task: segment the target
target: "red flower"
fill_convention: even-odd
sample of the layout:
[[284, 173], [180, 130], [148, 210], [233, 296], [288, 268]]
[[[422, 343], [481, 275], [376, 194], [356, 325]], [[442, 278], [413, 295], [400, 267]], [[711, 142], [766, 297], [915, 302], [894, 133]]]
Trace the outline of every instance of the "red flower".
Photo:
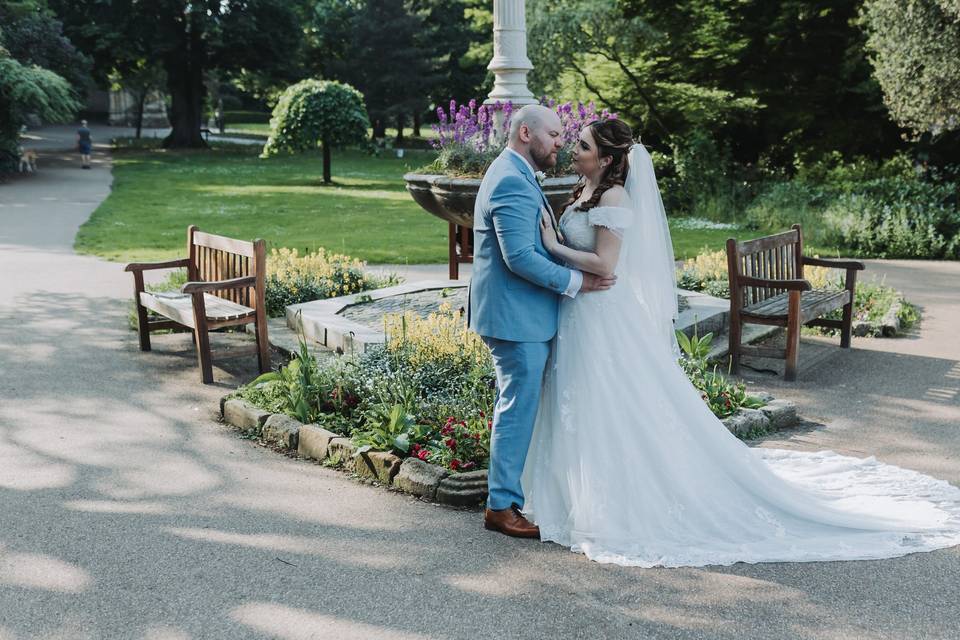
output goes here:
[[457, 442], [455, 438], [450, 438], [445, 441], [446, 446], [452, 450], [456, 450], [457, 444]]
[[429, 454], [429, 453], [426, 449], [422, 449], [417, 452], [416, 457], [421, 460], [426, 460]]
[[461, 463], [458, 459], [452, 459], [450, 463], [450, 467], [452, 470], [456, 470], [460, 467]]
[[493, 426], [492, 419], [490, 420], [488, 420], [488, 429], [491, 430], [492, 430]]
[[443, 427], [442, 427], [440, 431], [441, 435], [449, 435], [453, 433], [454, 431], [453, 427], [452, 427], [448, 425]]
[[479, 414], [480, 418], [482, 418], [486, 417], [484, 412], [482, 411], [480, 411]]
[[476, 463], [472, 461], [468, 461], [470, 462], [464, 462], [461, 466], [462, 470], [467, 470], [476, 466]]
[[418, 444], [414, 444], [412, 447], [412, 451], [415, 452], [419, 451], [421, 448], [422, 447]]

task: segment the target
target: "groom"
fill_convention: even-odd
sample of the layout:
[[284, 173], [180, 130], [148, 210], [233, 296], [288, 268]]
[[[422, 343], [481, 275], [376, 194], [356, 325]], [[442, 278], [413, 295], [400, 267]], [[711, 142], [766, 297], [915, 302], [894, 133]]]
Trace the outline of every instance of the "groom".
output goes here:
[[494, 414], [488, 480], [489, 491], [484, 527], [515, 537], [538, 538], [540, 530], [520, 513], [524, 503], [521, 478], [539, 404], [544, 369], [556, 330], [560, 295], [575, 297], [578, 293], [608, 289], [616, 280], [574, 270], [557, 263], [543, 246], [540, 229], [541, 210], [551, 211], [534, 173], [554, 167], [562, 142], [562, 124], [556, 112], [539, 105], [526, 105], [512, 116], [507, 148], [489, 167], [480, 186], [474, 212], [474, 260], [468, 322], [491, 350], [496, 371], [498, 391]]

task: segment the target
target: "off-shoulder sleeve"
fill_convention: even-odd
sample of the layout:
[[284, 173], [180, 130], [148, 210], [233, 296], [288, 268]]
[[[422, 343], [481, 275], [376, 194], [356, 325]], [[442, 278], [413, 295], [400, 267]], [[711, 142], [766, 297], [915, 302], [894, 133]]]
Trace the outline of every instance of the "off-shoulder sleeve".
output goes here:
[[619, 230], [624, 229], [632, 225], [635, 214], [633, 210], [624, 207], [604, 206], [598, 206], [589, 210], [587, 214], [587, 218], [590, 225], [606, 227], [612, 229]]

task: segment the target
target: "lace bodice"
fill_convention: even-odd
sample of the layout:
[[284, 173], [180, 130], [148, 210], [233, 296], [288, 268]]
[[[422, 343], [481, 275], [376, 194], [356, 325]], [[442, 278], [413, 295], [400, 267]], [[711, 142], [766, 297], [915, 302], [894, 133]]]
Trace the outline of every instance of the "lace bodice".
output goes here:
[[[634, 212], [629, 208], [606, 206], [599, 206], [586, 211], [577, 211], [568, 206], [560, 221], [560, 230], [564, 237], [564, 243], [571, 248], [581, 251], [595, 251], [597, 227], [603, 226], [609, 228], [622, 235], [622, 230], [630, 226], [633, 221]], [[623, 265], [627, 251], [627, 247], [622, 245], [619, 256], [617, 270]]]

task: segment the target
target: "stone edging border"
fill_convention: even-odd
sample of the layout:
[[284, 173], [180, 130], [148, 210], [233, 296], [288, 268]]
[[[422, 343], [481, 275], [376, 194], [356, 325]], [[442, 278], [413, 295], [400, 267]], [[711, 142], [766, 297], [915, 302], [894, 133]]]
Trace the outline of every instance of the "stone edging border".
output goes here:
[[879, 322], [857, 321], [853, 323], [851, 331], [854, 336], [862, 337], [879, 332], [882, 337], [895, 337], [900, 331], [900, 321], [898, 316], [903, 304], [899, 301], [895, 301], [884, 315]]
[[[314, 424], [304, 424], [283, 414], [273, 414], [254, 406], [242, 399], [225, 396], [220, 403], [221, 420], [249, 436], [259, 438], [263, 443], [288, 452], [296, 452], [298, 456], [341, 468], [361, 478], [394, 488], [428, 501], [456, 507], [476, 507], [486, 500], [487, 492], [487, 470], [480, 470], [462, 473], [452, 473], [440, 466], [410, 457], [403, 459], [389, 452], [368, 451], [356, 456], [357, 448], [349, 438], [336, 434]], [[760, 395], [768, 403], [760, 409], [743, 409], [722, 420], [727, 429], [739, 437], [756, 437], [772, 430], [795, 426], [799, 421], [796, 404], [787, 400], [778, 400], [767, 394]]]
[[339, 467], [363, 479], [390, 486], [429, 501], [455, 507], [475, 507], [487, 498], [487, 470], [480, 470], [455, 474], [439, 466], [414, 458], [403, 459], [389, 452], [367, 451], [355, 457], [357, 448], [349, 438], [333, 433], [315, 424], [304, 424], [283, 414], [272, 414], [250, 404], [244, 400], [227, 396], [221, 400], [221, 417], [223, 421], [235, 427], [246, 435], [259, 438], [263, 443], [285, 451], [296, 452], [300, 457]]

